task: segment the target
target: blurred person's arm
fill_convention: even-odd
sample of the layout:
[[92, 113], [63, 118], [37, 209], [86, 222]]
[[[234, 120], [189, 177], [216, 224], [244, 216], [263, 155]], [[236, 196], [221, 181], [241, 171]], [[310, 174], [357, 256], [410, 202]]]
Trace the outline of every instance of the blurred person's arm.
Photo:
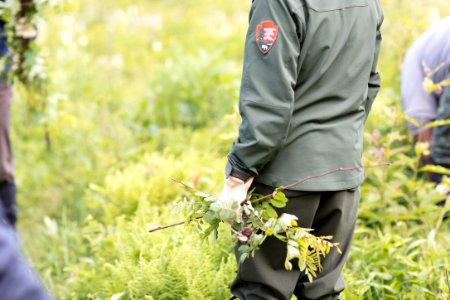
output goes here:
[[[16, 234], [7, 224], [0, 223], [0, 299], [9, 300], [51, 300], [51, 298], [43, 288], [39, 280], [34, 274], [28, 265], [23, 259], [20, 254]], [[0, 204], [0, 214], [3, 214], [3, 209]]]

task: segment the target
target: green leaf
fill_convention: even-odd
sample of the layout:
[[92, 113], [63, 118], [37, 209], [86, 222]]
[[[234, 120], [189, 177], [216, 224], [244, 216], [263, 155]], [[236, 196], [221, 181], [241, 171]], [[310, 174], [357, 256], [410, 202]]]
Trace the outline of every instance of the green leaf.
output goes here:
[[219, 218], [223, 221], [225, 222], [233, 220], [236, 218], [236, 213], [235, 211], [227, 210], [221, 210], [219, 213]]
[[215, 213], [212, 211], [208, 211], [207, 213], [203, 215], [203, 220], [207, 223], [211, 224], [217, 222], [218, 220], [218, 218], [217, 218]]
[[412, 124], [417, 127], [420, 127], [420, 124], [414, 119], [410, 117], [403, 114], [400, 115], [404, 118], [404, 119]]
[[213, 233], [213, 245], [215, 245], [217, 241], [218, 235], [218, 225], [214, 228]]
[[238, 252], [242, 254], [244, 253], [248, 253], [250, 249], [250, 246], [249, 246], [245, 244], [243, 245], [242, 245], [238, 248]]
[[218, 227], [218, 223], [216, 224], [210, 225], [207, 229], [203, 231], [202, 237], [205, 238], [206, 238], [212, 233], [216, 231], [217, 231]]
[[122, 299], [122, 295], [123, 297], [126, 293], [124, 292], [120, 292], [122, 293], [117, 293], [111, 296], [110, 300], [118, 300]]
[[286, 258], [285, 265], [285, 269], [289, 271], [291, 271], [293, 267], [292, 263], [288, 260]]
[[211, 211], [215, 212], [219, 212], [221, 209], [221, 207], [219, 203], [217, 202], [215, 202], [211, 204], [209, 208], [210, 208]]
[[426, 165], [419, 170], [422, 172], [429, 172], [442, 174], [446, 175], [450, 175], [450, 169], [444, 168], [446, 167], [431, 165]]
[[431, 128], [443, 126], [450, 125], [450, 119], [446, 119], [448, 120], [439, 120], [428, 123], [427, 124], [425, 127], [426, 128]]
[[274, 206], [274, 207], [281, 208], [285, 207], [288, 200], [284, 193], [282, 192], [277, 192], [273, 194], [273, 199], [270, 200], [270, 204]]
[[202, 192], [196, 192], [195, 195], [201, 198], [207, 198], [211, 197], [210, 195]]
[[262, 215], [263, 219], [267, 220], [271, 218], [278, 218], [278, 214], [277, 213], [273, 207], [269, 205], [267, 205], [263, 211]]

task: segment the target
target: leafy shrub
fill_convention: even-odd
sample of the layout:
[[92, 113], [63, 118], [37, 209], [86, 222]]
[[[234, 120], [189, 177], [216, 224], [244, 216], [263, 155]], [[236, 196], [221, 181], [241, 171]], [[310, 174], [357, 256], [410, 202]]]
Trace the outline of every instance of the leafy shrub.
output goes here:
[[238, 98], [239, 74], [240, 68], [233, 62], [225, 60], [222, 55], [202, 51], [196, 56], [187, 56], [180, 53], [173, 55], [174, 58], [167, 59], [156, 71], [151, 84], [152, 88], [150, 99], [142, 103], [142, 109], [137, 117], [144, 126], [163, 127], [189, 126], [195, 128], [204, 126], [211, 122], [220, 120], [224, 114], [231, 113]]

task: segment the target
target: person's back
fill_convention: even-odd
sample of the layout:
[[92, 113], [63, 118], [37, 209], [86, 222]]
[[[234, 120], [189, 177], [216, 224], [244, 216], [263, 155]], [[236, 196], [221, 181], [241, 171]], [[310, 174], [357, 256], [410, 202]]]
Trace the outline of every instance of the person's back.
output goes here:
[[[363, 126], [371, 105], [367, 100], [368, 88], [367, 81], [370, 75], [375, 57], [376, 28], [380, 25], [382, 16], [380, 6], [373, 1], [359, 0], [346, 1], [306, 0], [304, 13], [298, 19], [306, 18], [301, 33], [303, 40], [301, 45], [298, 69], [298, 77], [294, 92], [294, 104], [288, 136], [278, 155], [264, 170], [258, 180], [271, 185], [285, 185], [287, 181], [278, 179], [280, 177], [288, 178], [292, 182], [300, 178], [336, 168], [359, 166], [362, 153]], [[363, 181], [363, 171], [349, 173], [339, 173], [303, 184], [297, 189], [318, 191], [329, 190], [338, 190], [358, 186]]]
[[[250, 23], [246, 41], [244, 65], [239, 106], [242, 119], [238, 137], [229, 153], [224, 186], [217, 202], [228, 207], [233, 207], [234, 202], [245, 202], [248, 189], [257, 194], [270, 195], [279, 186], [291, 186], [285, 191], [289, 201], [287, 206], [277, 212], [297, 215], [300, 227], [314, 228], [314, 233], [320, 236], [331, 235], [340, 245], [342, 255], [332, 251], [323, 261], [324, 269], [313, 282], [308, 282], [305, 274], [296, 269], [287, 272], [283, 267], [287, 247], [272, 237], [267, 238], [255, 256], [244, 261], [239, 267], [238, 273], [231, 287], [232, 294], [239, 299], [290, 299], [293, 294], [300, 299], [336, 299], [345, 287], [341, 271], [349, 251], [357, 217], [359, 198], [359, 186], [363, 179], [363, 172], [360, 168], [363, 142], [363, 127], [375, 97], [380, 87], [380, 80], [376, 68], [381, 40], [380, 27], [384, 17], [378, 0], [253, 0], [250, 16]], [[351, 172], [338, 172], [324, 176], [318, 176], [297, 186], [291, 185], [301, 179], [339, 168], [352, 168]]]
[[[303, 177], [336, 168], [361, 166], [363, 126], [379, 86], [379, 77], [375, 69], [381, 37], [377, 31], [383, 19], [380, 3], [376, 0], [279, 0], [275, 1], [264, 1], [255, 9], [280, 11], [279, 31], [286, 39], [278, 37], [271, 51], [259, 59], [249, 58], [253, 53], [252, 44], [247, 47], [241, 91], [241, 111], [244, 121], [241, 127], [241, 134], [230, 155], [231, 167], [245, 166], [254, 175], [258, 175], [254, 180], [269, 185], [276, 186], [287, 185]], [[333, 191], [357, 186], [363, 181], [363, 170], [351, 172], [342, 172], [307, 182], [294, 189], [308, 191]], [[255, 116], [247, 123], [245, 119], [254, 112]], [[270, 135], [271, 141], [260, 138]], [[284, 16], [283, 8], [290, 14]], [[251, 122], [255, 123], [252, 128], [248, 128]], [[268, 63], [259, 65], [259, 61]]]

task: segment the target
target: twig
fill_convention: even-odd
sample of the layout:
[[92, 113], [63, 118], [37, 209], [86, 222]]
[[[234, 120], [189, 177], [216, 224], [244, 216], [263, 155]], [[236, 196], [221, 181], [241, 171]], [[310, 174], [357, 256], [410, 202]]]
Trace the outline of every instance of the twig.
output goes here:
[[[181, 221], [179, 222], [167, 225], [162, 226], [158, 226], [149, 230], [149, 233], [160, 231], [166, 229], [173, 227], [179, 226], [184, 224], [188, 221]], [[199, 219], [203, 218], [203, 216], [199, 216], [199, 217], [192, 219], [191, 221], [195, 220], [199, 220]]]
[[[292, 188], [301, 184], [309, 180], [318, 178], [326, 176], [337, 172], [346, 171], [352, 171], [362, 169], [366, 169], [380, 167], [386, 167], [391, 165], [391, 163], [385, 163], [381, 164], [370, 166], [355, 167], [339, 168], [331, 170], [328, 171], [317, 175], [308, 176], [299, 180], [299, 181], [293, 183], [286, 186], [281, 186], [283, 187], [278, 188], [278, 190], [284, 190]], [[251, 201], [251, 203], [259, 202], [266, 199], [273, 197], [273, 194], [270, 194]]]
[[174, 182], [182, 185], [187, 189], [191, 191], [194, 191], [195, 189], [187, 184], [181, 181], [177, 180], [173, 178], [171, 178], [172, 182], [173, 180]]

